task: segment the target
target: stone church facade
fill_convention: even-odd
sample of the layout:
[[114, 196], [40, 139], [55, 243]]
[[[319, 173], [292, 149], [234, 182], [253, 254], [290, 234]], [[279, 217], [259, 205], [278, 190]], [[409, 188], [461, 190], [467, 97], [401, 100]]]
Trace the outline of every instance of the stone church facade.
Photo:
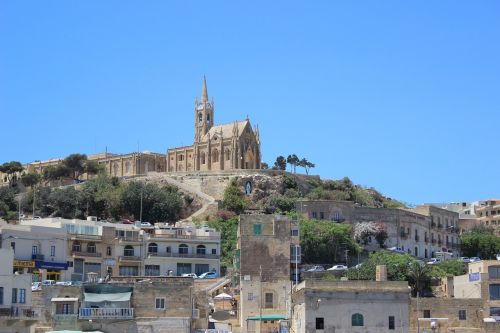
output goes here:
[[214, 126], [214, 104], [213, 99], [209, 102], [205, 77], [202, 86], [202, 93], [200, 101], [196, 100], [194, 114], [194, 127], [195, 133], [193, 145], [168, 149], [167, 154], [167, 172], [214, 171], [242, 169], [261, 169], [261, 157], [260, 140], [258, 127], [252, 127], [248, 118], [242, 121]]

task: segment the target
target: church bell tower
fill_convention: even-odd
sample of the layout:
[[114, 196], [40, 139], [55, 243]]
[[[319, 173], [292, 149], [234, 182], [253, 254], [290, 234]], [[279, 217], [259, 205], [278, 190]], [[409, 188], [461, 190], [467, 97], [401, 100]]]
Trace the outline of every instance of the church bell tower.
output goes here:
[[213, 99], [209, 103], [208, 98], [206, 79], [204, 75], [202, 86], [202, 92], [200, 101], [196, 100], [195, 107], [195, 143], [199, 143], [202, 138], [210, 129], [213, 125], [213, 120], [214, 110]]

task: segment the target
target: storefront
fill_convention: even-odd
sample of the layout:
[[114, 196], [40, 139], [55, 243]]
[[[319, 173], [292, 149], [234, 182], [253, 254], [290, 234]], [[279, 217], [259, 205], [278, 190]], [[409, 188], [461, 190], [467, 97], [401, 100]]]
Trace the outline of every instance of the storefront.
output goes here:
[[37, 282], [42, 280], [42, 273], [37, 267], [36, 269], [36, 265], [35, 261], [29, 260], [14, 260], [13, 263], [13, 272], [15, 273], [17, 272], [21, 274], [27, 273], [31, 273], [32, 275], [32, 282]]
[[69, 264], [65, 263], [50, 262], [42, 261], [36, 261], [35, 264], [35, 268], [42, 271], [42, 277], [43, 275], [45, 280], [49, 280], [60, 281], [61, 279], [61, 270], [67, 270]]

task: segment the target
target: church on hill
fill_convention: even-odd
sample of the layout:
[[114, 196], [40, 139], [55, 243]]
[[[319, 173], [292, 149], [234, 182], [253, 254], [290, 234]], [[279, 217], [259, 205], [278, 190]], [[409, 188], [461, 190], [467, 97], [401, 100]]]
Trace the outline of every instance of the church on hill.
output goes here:
[[202, 85], [202, 92], [200, 100], [196, 99], [194, 114], [194, 145], [167, 149], [167, 172], [209, 171], [244, 169], [261, 169], [261, 153], [259, 132], [258, 127], [252, 127], [248, 118], [242, 121], [219, 125], [214, 125], [214, 100], [209, 101], [207, 90], [206, 80], [204, 77]]

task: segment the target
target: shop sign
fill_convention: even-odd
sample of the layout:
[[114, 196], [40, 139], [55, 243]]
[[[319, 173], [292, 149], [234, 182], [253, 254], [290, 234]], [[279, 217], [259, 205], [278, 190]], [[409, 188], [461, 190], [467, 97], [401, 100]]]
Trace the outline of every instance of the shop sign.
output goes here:
[[48, 269], [65, 270], [68, 268], [68, 264], [66, 263], [49, 262], [41, 261], [36, 261], [35, 267], [41, 269]]
[[13, 266], [16, 267], [33, 268], [35, 268], [35, 262], [30, 260], [14, 260], [13, 262]]

